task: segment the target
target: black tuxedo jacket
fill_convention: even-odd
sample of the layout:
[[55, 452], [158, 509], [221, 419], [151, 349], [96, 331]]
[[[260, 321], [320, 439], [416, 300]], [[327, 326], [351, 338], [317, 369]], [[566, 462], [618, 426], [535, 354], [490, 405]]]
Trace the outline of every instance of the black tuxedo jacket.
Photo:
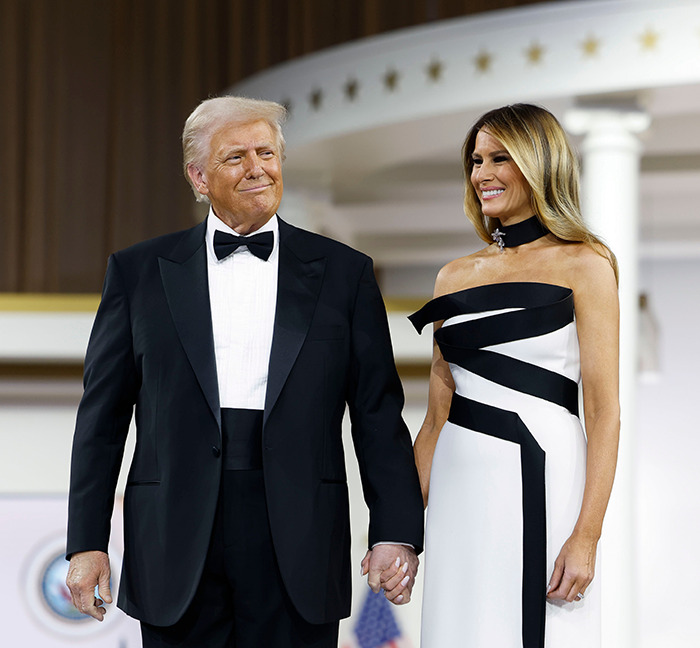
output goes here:
[[[78, 410], [72, 457], [67, 554], [88, 550], [107, 550], [115, 489], [127, 433], [135, 406], [137, 440], [124, 500], [124, 555], [118, 605], [130, 615], [154, 625], [169, 625], [181, 618], [198, 585], [211, 533], [221, 474], [221, 424], [208, 288], [205, 237], [205, 222], [193, 228], [138, 244], [110, 256], [102, 296], [86, 355], [83, 399]], [[370, 511], [369, 542], [396, 541], [413, 544], [420, 552], [423, 539], [423, 505], [409, 435], [401, 417], [403, 394], [394, 364], [385, 310], [368, 257], [342, 244], [280, 222], [278, 295], [264, 415], [263, 466], [273, 541], [285, 586], [299, 613], [311, 623], [329, 622], [350, 614], [350, 527], [341, 422], [347, 402], [366, 503]]]

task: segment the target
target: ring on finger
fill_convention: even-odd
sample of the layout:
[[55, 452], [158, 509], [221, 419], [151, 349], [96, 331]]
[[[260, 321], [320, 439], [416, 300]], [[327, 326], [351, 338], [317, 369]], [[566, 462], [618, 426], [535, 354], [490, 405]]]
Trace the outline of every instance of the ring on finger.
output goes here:
[[575, 600], [579, 601], [584, 599], [584, 593], [580, 592], [576, 595]]

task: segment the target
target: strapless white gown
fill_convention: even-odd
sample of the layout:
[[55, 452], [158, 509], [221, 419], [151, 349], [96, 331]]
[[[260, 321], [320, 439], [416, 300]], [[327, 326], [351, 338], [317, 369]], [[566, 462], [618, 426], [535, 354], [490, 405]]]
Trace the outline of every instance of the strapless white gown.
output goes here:
[[573, 529], [580, 510], [585, 478], [586, 440], [578, 414], [580, 363], [571, 289], [540, 283], [503, 283], [472, 288], [434, 299], [410, 318], [418, 330], [431, 322], [445, 320], [435, 336], [445, 360], [449, 363], [456, 387], [449, 417], [440, 434], [432, 465], [427, 520], [421, 648], [596, 648], [600, 646], [600, 579], [596, 577], [581, 602], [553, 603], [546, 600], [546, 588], [559, 551]]

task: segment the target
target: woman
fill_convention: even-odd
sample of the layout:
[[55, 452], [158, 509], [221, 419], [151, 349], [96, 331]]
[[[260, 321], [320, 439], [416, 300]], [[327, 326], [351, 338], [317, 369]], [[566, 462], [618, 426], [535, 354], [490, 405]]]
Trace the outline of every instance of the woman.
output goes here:
[[[600, 642], [598, 581], [594, 581], [596, 549], [615, 471], [619, 430], [617, 268], [613, 253], [586, 228], [579, 211], [577, 161], [557, 120], [543, 108], [519, 103], [492, 111], [480, 118], [467, 135], [462, 152], [466, 181], [465, 211], [481, 238], [491, 245], [448, 264], [438, 273], [433, 300], [410, 318], [418, 330], [434, 321], [435, 339], [426, 418], [415, 443], [415, 455], [428, 512], [422, 648], [442, 648], [453, 645], [481, 648], [595, 648]], [[579, 418], [578, 382], [582, 382], [586, 435]]]

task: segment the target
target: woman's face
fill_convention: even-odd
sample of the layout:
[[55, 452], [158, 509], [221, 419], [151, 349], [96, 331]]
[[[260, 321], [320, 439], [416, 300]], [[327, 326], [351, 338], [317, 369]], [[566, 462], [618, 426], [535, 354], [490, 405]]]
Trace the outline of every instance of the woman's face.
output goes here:
[[493, 137], [485, 127], [477, 132], [472, 159], [473, 165], [471, 175], [471, 181], [481, 203], [483, 215], [493, 218], [498, 218], [503, 225], [511, 225], [530, 217], [534, 212], [530, 199], [531, 193], [530, 188], [522, 173], [501, 142]]

